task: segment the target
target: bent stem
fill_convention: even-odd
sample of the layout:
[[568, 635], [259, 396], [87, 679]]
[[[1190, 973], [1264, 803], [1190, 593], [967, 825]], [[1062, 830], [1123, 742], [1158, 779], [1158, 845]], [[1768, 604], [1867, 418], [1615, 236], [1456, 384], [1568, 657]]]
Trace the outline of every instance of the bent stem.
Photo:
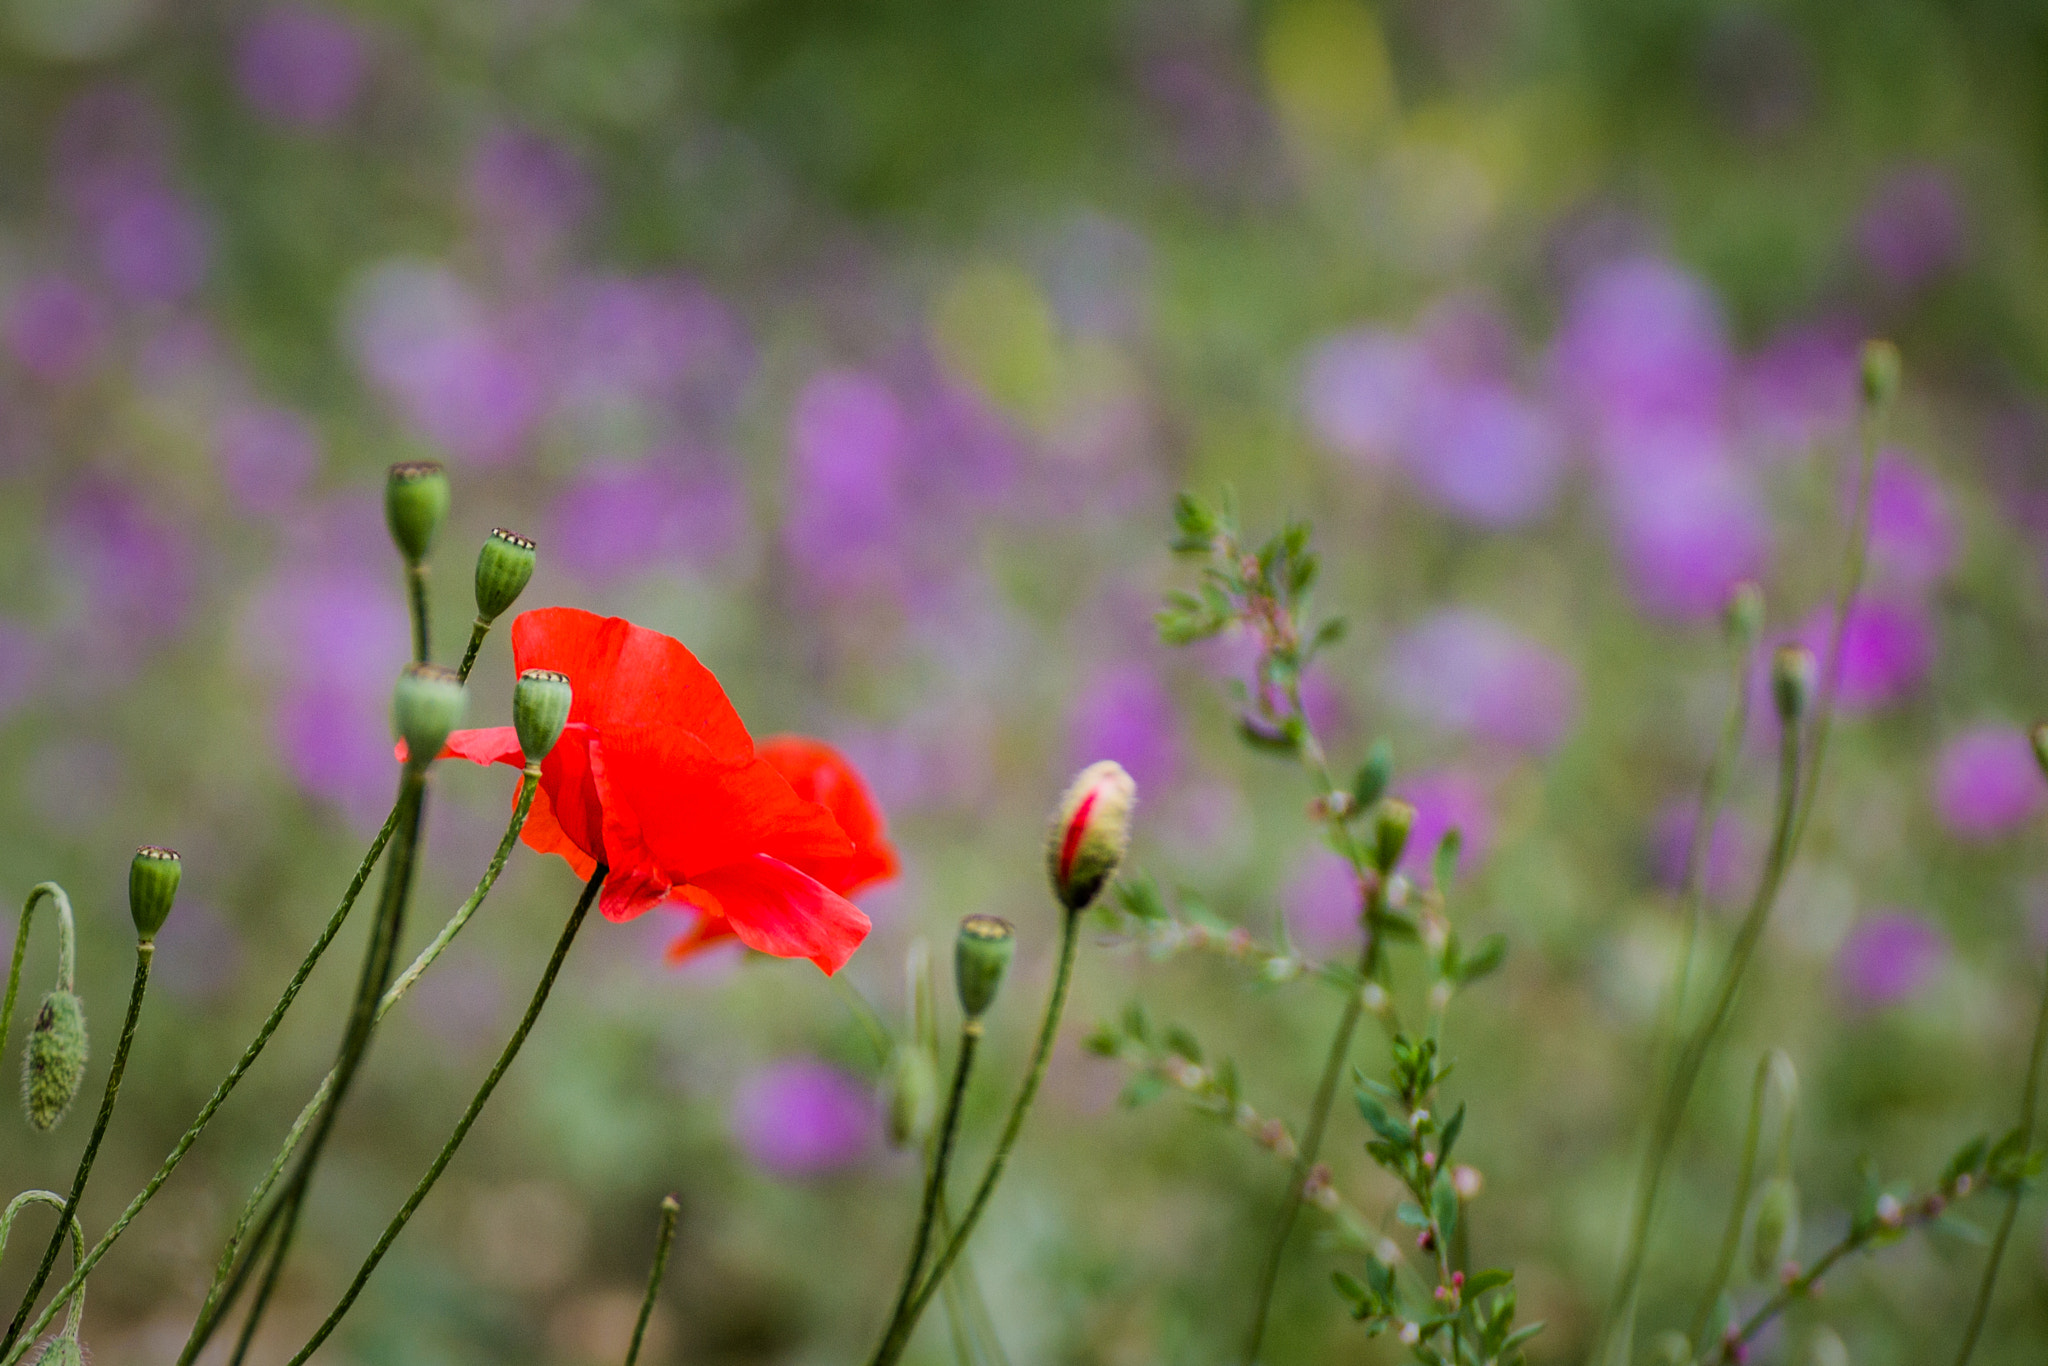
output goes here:
[[[1967, 1366], [1986, 1322], [2003, 1256], [2016, 1220], [2025, 1185], [2016, 1181], [2008, 1193], [1956, 1361], [1955, 1366]], [[2048, 1050], [2048, 982], [2044, 982], [2030, 1053], [2027, 1075], [2023, 1087], [2018, 1124], [2020, 1152], [2024, 1155], [2031, 1150], [2036, 1121], [2037, 1100], [2044, 1055]]]
[[520, 1050], [548, 999], [565, 958], [601, 887], [608, 869], [599, 864], [577, 900], [521, 1020], [452, 1133], [399, 1211], [394, 1215], [337, 1304], [305, 1345], [292, 1357], [289, 1366], [301, 1366], [329, 1337], [349, 1310], [382, 1258], [441, 1176]]
[[4, 1000], [0, 1005], [0, 1053], [4, 1053], [18, 994], [19, 979], [32, 924], [34, 911], [43, 899], [48, 898], [57, 908], [59, 945], [58, 989], [69, 991], [73, 988], [75, 977], [75, 922], [68, 896], [60, 884], [46, 880], [33, 887], [27, 897], [19, 922], [10, 965]]
[[1063, 918], [1062, 938], [1054, 981], [1028, 1071], [1011, 1108], [1000, 1137], [960, 1223], [936, 1259], [931, 1270], [892, 1333], [886, 1336], [872, 1361], [872, 1366], [889, 1366], [900, 1357], [921, 1314], [963, 1250], [990, 1199], [1016, 1141], [1048, 1065], [1070, 984], [1079, 931], [1079, 912], [1065, 912]]
[[671, 1193], [662, 1200], [660, 1208], [660, 1222], [656, 1247], [647, 1286], [623, 1366], [635, 1366], [640, 1353], [645, 1333], [665, 1270], [680, 1210], [678, 1198]]
[[985, 1027], [978, 1018], [964, 1022], [947, 1102], [926, 1184], [919, 1221], [901, 1285], [884, 1334], [885, 1343], [895, 1335], [919, 1286], [919, 1278], [941, 1201], [957, 1135], [966, 1088]]
[[[66, 1198], [51, 1191], [34, 1189], [21, 1192], [12, 1199], [0, 1214], [0, 1254], [4, 1252], [16, 1215], [30, 1202], [46, 1204], [62, 1211], [67, 1208]], [[84, 1286], [82, 1280], [75, 1287], [67, 1285], [66, 1290], [52, 1301], [52, 1311], [58, 1304], [69, 1303], [65, 1333], [76, 1337], [84, 1303]], [[82, 1227], [74, 1215], [59, 1226], [60, 1237], [67, 1223], [70, 1232], [74, 1267], [79, 1266], [84, 1255]], [[30, 1336], [31, 1343], [43, 1326], [39, 1323], [35, 1334]]]
[[1687, 1335], [1690, 1342], [1699, 1342], [1731, 1274], [1738, 1252], [1754, 1179], [1761, 1136], [1763, 1111], [1773, 1060], [1773, 1054], [1767, 1051], [1759, 1061], [1753, 1081], [1748, 1119], [1737, 1179], [1731, 1195], [1728, 1219], [1712, 1274], [1704, 1291]]
[[[110, 1068], [96, 1120], [80, 1158], [59, 1221], [39, 1265], [15, 1313], [0, 1348], [11, 1346], [20, 1335], [62, 1248], [66, 1232], [75, 1222], [78, 1207], [114, 1110], [148, 984], [155, 947], [153, 942], [145, 940], [136, 945], [136, 963], [125, 1018]], [[74, 1248], [74, 1265], [81, 1253]]]

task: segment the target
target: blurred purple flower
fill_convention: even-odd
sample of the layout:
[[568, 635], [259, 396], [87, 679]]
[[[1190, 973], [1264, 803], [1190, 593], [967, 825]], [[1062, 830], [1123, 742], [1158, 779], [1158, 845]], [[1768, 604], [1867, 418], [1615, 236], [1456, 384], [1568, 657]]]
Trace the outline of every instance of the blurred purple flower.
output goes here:
[[471, 205], [500, 250], [507, 264], [517, 271], [530, 270], [545, 260], [588, 214], [596, 201], [596, 188], [583, 164], [566, 146], [524, 129], [500, 126], [485, 136], [474, 153], [469, 172], [468, 191]]
[[1074, 769], [1102, 759], [1115, 759], [1131, 773], [1143, 791], [1163, 793], [1177, 777], [1181, 761], [1181, 742], [1173, 698], [1155, 671], [1140, 664], [1120, 664], [1099, 671], [1079, 689], [1068, 723], [1068, 759]]
[[1509, 527], [1540, 517], [1552, 505], [1566, 465], [1563, 439], [1546, 414], [1497, 381], [1424, 383], [1415, 399], [1405, 463], [1424, 496], [1451, 514], [1484, 527]]
[[0, 618], [0, 720], [9, 716], [31, 698], [41, 685], [50, 653], [49, 645], [41, 635], [25, 624], [11, 619]]
[[[1707, 901], [1722, 901], [1739, 894], [1757, 864], [1754, 831], [1736, 815], [1724, 809], [1718, 816], [1706, 847], [1700, 890]], [[1695, 799], [1681, 798], [1668, 801], [1658, 812], [1652, 829], [1652, 868], [1659, 884], [1675, 892], [1682, 888], [1691, 847], [1699, 819], [1699, 806]]]
[[259, 115], [278, 123], [309, 129], [329, 127], [346, 115], [359, 95], [368, 66], [365, 41], [349, 18], [328, 10], [287, 3], [264, 11], [244, 28], [235, 51], [235, 80], [242, 97]]
[[1362, 894], [1356, 873], [1348, 861], [1325, 848], [1317, 847], [1304, 858], [1282, 896], [1288, 930], [1297, 948], [1310, 959], [1327, 959], [1349, 952], [1355, 955], [1361, 936]]
[[895, 582], [898, 566], [896, 550], [903, 528], [903, 478], [908, 436], [906, 411], [894, 391], [877, 377], [860, 371], [828, 370], [811, 377], [795, 401], [789, 424], [789, 462], [784, 541], [790, 556], [817, 586], [869, 587]]
[[748, 517], [745, 493], [732, 472], [716, 466], [690, 470], [671, 452], [661, 452], [635, 463], [597, 461], [584, 464], [548, 514], [547, 553], [568, 572], [592, 583], [609, 583], [636, 574], [687, 566], [703, 568], [732, 553], [746, 538]]
[[306, 793], [335, 803], [358, 828], [374, 828], [390, 799], [394, 779], [389, 712], [389, 682], [375, 692], [341, 682], [301, 676], [290, 680], [274, 704], [273, 737], [288, 771]]
[[872, 1152], [880, 1135], [880, 1115], [870, 1087], [845, 1071], [814, 1059], [792, 1057], [758, 1069], [741, 1083], [732, 1101], [731, 1125], [734, 1138], [751, 1159], [776, 1177], [795, 1178], [827, 1173], [858, 1163]]
[[1882, 911], [1863, 917], [1851, 928], [1839, 951], [1836, 967], [1840, 987], [1852, 1003], [1866, 1009], [1898, 1004], [1928, 987], [1940, 970], [1947, 955], [1947, 940], [1938, 928], [1916, 915], [1898, 911]]
[[186, 897], [179, 900], [176, 910], [158, 934], [153, 981], [188, 1003], [208, 1003], [225, 997], [234, 986], [244, 955], [242, 939], [212, 904], [202, 898]]
[[1435, 854], [1444, 836], [1454, 827], [1462, 833], [1457, 869], [1462, 876], [1483, 864], [1492, 844], [1493, 826], [1486, 789], [1476, 778], [1453, 769], [1425, 770], [1396, 781], [1393, 794], [1414, 805], [1417, 813], [1399, 867], [1412, 879], [1428, 878]]
[[1760, 576], [1771, 555], [1770, 515], [1753, 475], [1727, 458], [1716, 446], [1695, 447], [1699, 435], [1667, 428], [1636, 465], [1609, 478], [1606, 498], [1622, 563], [1637, 602], [1651, 614], [1681, 620], [1702, 620], [1720, 612], [1737, 583]]
[[[1940, 481], [1897, 450], [1881, 451], [1872, 476], [1869, 555], [1874, 580], [1914, 591], [1931, 587], [1952, 568], [1958, 549], [1959, 537]], [[1844, 516], [1854, 511], [1854, 474], [1844, 491]]]
[[1543, 753], [1560, 743], [1575, 718], [1579, 685], [1576, 671], [1566, 661], [1491, 616], [1467, 608], [1444, 609], [1398, 636], [1390, 643], [1383, 675], [1388, 693], [1399, 706], [1443, 729], [1470, 734], [1512, 749]]
[[108, 481], [94, 478], [74, 491], [60, 512], [51, 541], [53, 559], [72, 592], [66, 615], [70, 647], [84, 661], [117, 672], [130, 668], [146, 645], [178, 630], [191, 606], [197, 582], [196, 548], [179, 525], [159, 515], [138, 493]]
[[[1854, 713], [1880, 708], [1901, 699], [1921, 685], [1933, 664], [1935, 646], [1934, 628], [1925, 608], [1899, 600], [1865, 596], [1853, 603], [1844, 631], [1837, 705], [1843, 712]], [[1813, 650], [1825, 674], [1833, 618], [1831, 609], [1821, 607], [1800, 629], [1796, 638]]]
[[215, 453], [221, 476], [236, 507], [253, 516], [272, 516], [289, 510], [319, 469], [323, 458], [319, 437], [300, 416], [286, 409], [261, 405], [236, 408], [223, 417], [216, 428]]
[[1864, 208], [1856, 229], [1857, 243], [1866, 264], [1892, 288], [1908, 292], [1960, 264], [1966, 248], [1967, 224], [1962, 194], [1952, 175], [1941, 167], [1915, 164], [1897, 169], [1874, 190]]
[[95, 218], [109, 194], [129, 185], [160, 182], [169, 172], [171, 139], [168, 119], [150, 96], [135, 87], [113, 82], [89, 86], [67, 104], [57, 119], [52, 139], [53, 173], [61, 196], [72, 211], [88, 219]]
[[8, 302], [4, 322], [5, 341], [14, 359], [35, 378], [49, 384], [61, 384], [76, 379], [96, 362], [107, 344], [107, 312], [98, 298], [75, 280], [58, 272], [32, 277], [17, 290]]
[[134, 790], [124, 756], [114, 745], [101, 740], [61, 734], [44, 742], [20, 767], [20, 792], [28, 808], [50, 832], [79, 839], [100, 828], [117, 810], [124, 794]]
[[1361, 330], [1341, 334], [1321, 344], [1307, 362], [1301, 398], [1311, 427], [1321, 441], [1335, 451], [1368, 466], [1386, 466], [1398, 458], [1407, 433], [1422, 368], [1414, 345], [1396, 333], [1379, 330]]
[[1768, 456], [1798, 456], [1807, 454], [1815, 444], [1847, 430], [1856, 417], [1858, 397], [1858, 348], [1854, 330], [1822, 323], [1793, 327], [1778, 334], [1743, 367], [1741, 404], [1747, 435]]
[[1593, 429], [1602, 458], [1613, 464], [1628, 463], [1640, 435], [1670, 426], [1719, 430], [1734, 363], [1715, 296], [1696, 277], [1665, 260], [1637, 256], [1590, 272], [1575, 291], [1554, 344], [1552, 363], [1559, 388]]
[[1958, 837], [1976, 842], [1994, 839], [2026, 823], [2048, 803], [2048, 791], [2028, 737], [2014, 727], [1991, 725], [1973, 728], [1955, 736], [1942, 747], [1936, 762], [1934, 793], [1935, 806], [1944, 826]]
[[742, 323], [725, 304], [695, 282], [681, 277], [598, 277], [565, 286], [558, 301], [563, 401], [572, 406], [602, 410], [620, 401], [667, 405], [681, 418], [701, 423], [707, 436], [717, 435], [742, 403], [755, 368], [754, 349]]
[[158, 183], [145, 181], [108, 185], [92, 217], [92, 231], [99, 269], [115, 290], [138, 302], [173, 302], [191, 295], [204, 282], [211, 253], [210, 234], [201, 213], [186, 199]]

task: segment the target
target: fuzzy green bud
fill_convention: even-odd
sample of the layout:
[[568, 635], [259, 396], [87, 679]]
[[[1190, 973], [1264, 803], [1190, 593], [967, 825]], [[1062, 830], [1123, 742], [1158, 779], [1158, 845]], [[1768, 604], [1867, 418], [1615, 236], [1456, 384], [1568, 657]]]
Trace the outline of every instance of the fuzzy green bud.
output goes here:
[[404, 667], [393, 696], [393, 722], [396, 733], [407, 745], [407, 763], [420, 769], [431, 763], [438, 755], [449, 734], [461, 723], [465, 707], [465, 688], [454, 671], [443, 666], [415, 663]]
[[489, 624], [512, 606], [532, 578], [536, 560], [536, 542], [502, 528], [492, 530], [479, 553], [475, 574], [475, 594], [479, 621]]
[[1128, 773], [1117, 762], [1106, 760], [1089, 766], [1074, 780], [1061, 799], [1047, 842], [1048, 869], [1056, 896], [1069, 913], [1086, 909], [1114, 876], [1128, 850], [1136, 788]]
[[922, 1142], [929, 1134], [936, 1117], [938, 1101], [938, 1084], [934, 1062], [922, 1047], [904, 1045], [896, 1048], [891, 1056], [887, 1080], [888, 1132], [891, 1145], [901, 1148]]
[[1789, 725], [1803, 718], [1812, 701], [1818, 669], [1812, 650], [1800, 645], [1783, 645], [1774, 653], [1772, 671], [1772, 690], [1775, 706], [1781, 721]]
[[552, 749], [563, 732], [572, 703], [572, 687], [566, 675], [548, 670], [533, 669], [522, 672], [515, 686], [513, 710], [515, 731], [528, 764], [539, 764]]
[[956, 942], [956, 985], [963, 1014], [970, 1020], [976, 1020], [986, 1012], [996, 997], [1014, 951], [1014, 928], [1008, 921], [993, 915], [969, 915], [961, 921]]
[[1759, 1198], [1751, 1239], [1752, 1271], [1758, 1280], [1771, 1280], [1794, 1255], [1799, 1235], [1800, 1213], [1796, 1187], [1789, 1177], [1777, 1176], [1765, 1181]]
[[1864, 403], [1871, 408], [1885, 408], [1895, 397], [1902, 379], [1902, 358], [1896, 346], [1885, 340], [1870, 340], [1863, 345], [1860, 360], [1860, 375]]
[[83, 1349], [77, 1337], [68, 1331], [52, 1339], [36, 1359], [36, 1366], [84, 1366], [85, 1359]]
[[88, 1042], [82, 1003], [73, 991], [55, 989], [44, 998], [24, 1051], [23, 1100], [29, 1122], [40, 1131], [51, 1130], [63, 1117], [80, 1089], [88, 1058]]
[[385, 496], [387, 522], [394, 541], [408, 565], [419, 565], [425, 558], [449, 508], [451, 493], [445, 470], [438, 462], [428, 461], [395, 463], [388, 470]]
[[139, 939], [143, 942], [152, 942], [171, 912], [182, 874], [181, 858], [174, 850], [156, 846], [141, 846], [131, 862], [128, 888], [131, 914]]
[[1398, 864], [1404, 852], [1417, 812], [1411, 804], [1396, 798], [1382, 802], [1374, 827], [1372, 853], [1373, 866], [1384, 876], [1391, 873]]
[[1731, 594], [1725, 613], [1725, 627], [1730, 638], [1745, 649], [1756, 640], [1761, 631], [1765, 613], [1765, 602], [1762, 587], [1753, 581], [1745, 580], [1737, 585]]

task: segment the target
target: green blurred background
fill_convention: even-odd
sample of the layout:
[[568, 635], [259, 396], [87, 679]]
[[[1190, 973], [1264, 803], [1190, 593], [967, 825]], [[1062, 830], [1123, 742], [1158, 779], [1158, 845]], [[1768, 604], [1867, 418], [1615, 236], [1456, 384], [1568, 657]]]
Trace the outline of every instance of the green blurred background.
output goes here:
[[[1645, 1300], [1646, 1330], [1685, 1320], [1719, 1226], [1756, 1053], [1786, 1047], [1804, 1081], [1795, 1150], [1811, 1254], [1844, 1228], [1859, 1156], [1924, 1183], [1962, 1138], [2011, 1123], [2048, 920], [2039, 784], [2020, 733], [2041, 701], [2048, 510], [2048, 11], [2019, 0], [1710, 4], [1676, 0], [1038, 0], [426, 0], [269, 6], [159, 0], [3, 0], [0, 41], [0, 861], [10, 898], [53, 876], [75, 895], [98, 1089], [129, 968], [122, 878], [134, 844], [175, 845], [188, 869], [116, 1124], [83, 1211], [96, 1232], [156, 1164], [243, 1044], [336, 898], [392, 790], [385, 708], [407, 626], [377, 500], [385, 465], [426, 452], [449, 463], [456, 493], [433, 588], [443, 653], [468, 621], [468, 557], [494, 524], [536, 537], [541, 568], [522, 605], [575, 604], [675, 633], [715, 669], [756, 734], [801, 729], [844, 747], [887, 808], [906, 873], [863, 899], [877, 928], [846, 974], [900, 1029], [906, 949], [977, 910], [1015, 919], [1023, 942], [964, 1140], [976, 1164], [1021, 1061], [1056, 930], [1038, 851], [1046, 810], [1080, 763], [1118, 757], [1142, 787], [1135, 864], [1229, 922], [1343, 955], [1348, 931], [1299, 775], [1231, 734], [1244, 642], [1169, 653], [1152, 636], [1174, 490], [1234, 485], [1254, 528], [1307, 514], [1327, 562], [1321, 602], [1353, 627], [1311, 680], [1311, 702], [1341, 763], [1386, 735], [1427, 830], [1466, 830], [1454, 920], [1511, 937], [1509, 965], [1452, 1012], [1477, 1261], [1517, 1267], [1537, 1362], [1583, 1360], [1614, 1262], [1646, 1099], [1655, 1004], [1677, 940], [1673, 853], [1731, 690], [1715, 614], [1738, 579], [1765, 584], [1774, 636], [1816, 630], [1844, 537], [1857, 341], [1892, 336], [1909, 377], [1879, 478], [1871, 603], [1851, 631], [1845, 717], [1813, 828], [1681, 1152]], [[877, 1058], [846, 1002], [810, 965], [719, 958], [668, 969], [664, 914], [589, 930], [508, 1084], [322, 1361], [595, 1364], [621, 1358], [664, 1191], [681, 1193], [682, 1228], [647, 1359], [695, 1363], [843, 1363], [871, 1344], [911, 1231], [917, 1163], [883, 1143]], [[1014, 1362], [1231, 1362], [1285, 1169], [1176, 1098], [1121, 1108], [1125, 1072], [1078, 1042], [1133, 997], [1238, 1063], [1252, 1104], [1298, 1125], [1338, 1003], [1313, 984], [1261, 990], [1233, 964], [1090, 943], [1044, 1099], [974, 1249], [976, 1267]], [[523, 850], [480, 919], [388, 1024], [346, 1112], [259, 1358], [297, 1346], [446, 1133], [527, 996], [576, 880]], [[102, 1366], [173, 1358], [235, 1207], [328, 1061], [357, 956], [353, 929], [234, 1101], [93, 1281], [85, 1339]], [[1982, 1252], [1939, 1232], [1847, 1267], [1753, 1359], [1905, 1366], [1952, 1352]], [[439, 773], [415, 928], [423, 939], [479, 874], [504, 818], [509, 772]], [[1287, 1262], [1270, 1362], [1396, 1360], [1344, 1319], [1313, 1213]], [[2048, 1351], [2048, 1229], [2028, 1203], [1980, 1362], [2036, 1362]], [[1708, 877], [1718, 907], [1745, 895], [1768, 811], [1769, 726], [1758, 723]], [[62, 1185], [87, 1124], [78, 1113], [50, 1138], [0, 1122], [8, 1185]], [[1328, 1154], [1346, 1201], [1398, 1232], [1356, 1118], [1340, 1112]], [[478, 666], [471, 715], [505, 720], [511, 664], [501, 631]], [[949, 1360], [936, 1315], [913, 1355]]]

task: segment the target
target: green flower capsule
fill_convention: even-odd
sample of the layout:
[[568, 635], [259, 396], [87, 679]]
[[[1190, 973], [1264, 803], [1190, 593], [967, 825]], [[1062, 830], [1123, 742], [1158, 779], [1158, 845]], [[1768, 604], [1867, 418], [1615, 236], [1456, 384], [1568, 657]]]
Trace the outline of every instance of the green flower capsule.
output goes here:
[[515, 731], [528, 764], [539, 764], [553, 748], [563, 731], [572, 703], [572, 687], [566, 675], [549, 670], [533, 669], [522, 672], [516, 683], [513, 709]]
[[488, 624], [510, 608], [530, 581], [536, 564], [536, 542], [502, 528], [492, 530], [479, 553], [475, 574], [475, 594], [479, 621]]
[[1014, 952], [1014, 927], [1007, 921], [994, 915], [969, 915], [961, 921], [956, 942], [956, 986], [963, 1013], [970, 1021], [979, 1019], [993, 1003]]
[[1815, 656], [1810, 649], [1799, 645], [1786, 645], [1778, 648], [1773, 658], [1772, 687], [1774, 701], [1780, 720], [1789, 725], [1803, 718], [1811, 704], [1815, 688], [1818, 668]]
[[24, 1053], [23, 1098], [27, 1118], [37, 1130], [47, 1132], [61, 1120], [80, 1089], [88, 1058], [88, 1041], [82, 1003], [73, 991], [54, 990], [44, 998]]
[[1396, 799], [1388, 799], [1381, 804], [1374, 829], [1372, 856], [1374, 867], [1384, 876], [1392, 873], [1402, 857], [1417, 813], [1412, 804]]
[[1774, 1279], [1780, 1270], [1795, 1254], [1799, 1235], [1800, 1215], [1797, 1191], [1790, 1177], [1778, 1176], [1766, 1181], [1760, 1196], [1752, 1232], [1752, 1271], [1757, 1280], [1766, 1281]]
[[1869, 407], [1880, 408], [1889, 404], [1895, 397], [1902, 380], [1902, 358], [1896, 346], [1888, 341], [1872, 340], [1865, 343], [1860, 356], [1860, 374], [1863, 399]]
[[156, 846], [141, 846], [131, 862], [129, 881], [129, 898], [131, 915], [141, 942], [151, 942], [167, 919], [172, 908], [182, 875], [181, 858], [174, 850]]
[[387, 522], [394, 541], [408, 565], [417, 565], [424, 560], [449, 509], [450, 489], [444, 468], [433, 460], [396, 463], [388, 471], [385, 495]]
[[930, 1132], [936, 1116], [938, 1084], [934, 1062], [922, 1047], [899, 1045], [891, 1055], [887, 1084], [889, 1140], [894, 1147], [903, 1148], [922, 1142]]
[[405, 666], [393, 695], [393, 728], [407, 746], [407, 763], [422, 769], [437, 757], [449, 734], [460, 724], [465, 708], [465, 689], [454, 671], [443, 666], [416, 663]]
[[1116, 762], [1107, 760], [1089, 766], [1070, 785], [1059, 804], [1047, 843], [1048, 869], [1056, 896], [1070, 914], [1087, 908], [1114, 876], [1128, 850], [1136, 788], [1128, 773]]
[[1762, 587], [1753, 581], [1745, 580], [1737, 585], [1731, 594], [1725, 613], [1725, 627], [1731, 640], [1745, 648], [1757, 639], [1761, 631], [1765, 614], [1765, 602]]

